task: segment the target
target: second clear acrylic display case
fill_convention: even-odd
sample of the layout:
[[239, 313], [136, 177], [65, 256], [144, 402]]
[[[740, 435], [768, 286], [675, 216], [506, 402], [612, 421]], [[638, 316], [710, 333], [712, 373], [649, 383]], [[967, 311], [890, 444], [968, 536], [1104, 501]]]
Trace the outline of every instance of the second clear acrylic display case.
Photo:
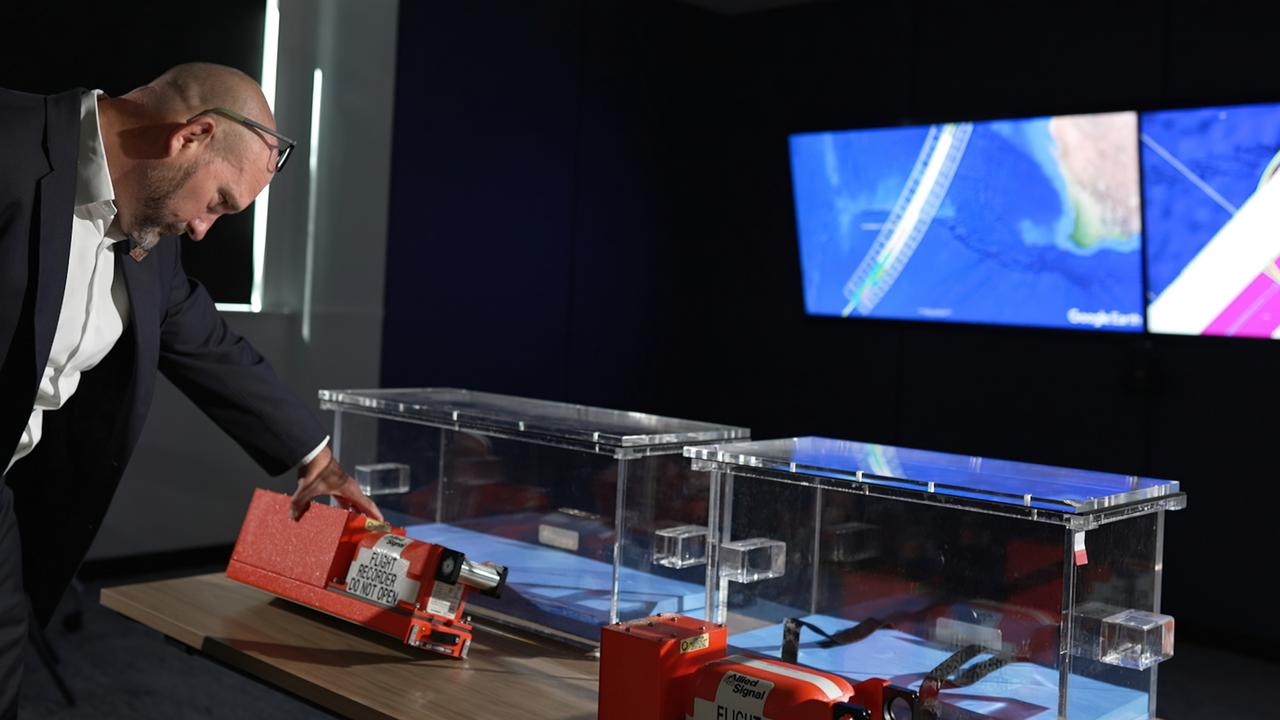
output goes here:
[[321, 390], [320, 407], [334, 412], [332, 445], [338, 458], [393, 524], [406, 527], [411, 537], [448, 546], [479, 562], [495, 562], [509, 567], [508, 588], [501, 600], [474, 595], [468, 605], [477, 613], [541, 631], [596, 643], [601, 625], [669, 611], [702, 617], [708, 600], [707, 563], [710, 502], [708, 474], [693, 470], [681, 455], [684, 446], [748, 438], [745, 428], [456, 389]]
[[1160, 613], [1164, 512], [1185, 507], [1185, 497], [1174, 482], [819, 438], [798, 438], [686, 448], [694, 469], [712, 473], [711, 496], [721, 511], [710, 516], [713, 620], [727, 623], [733, 647], [780, 656], [786, 635], [799, 663], [860, 680], [876, 676], [915, 690], [938, 706], [942, 718], [1145, 720], [1155, 716], [1156, 665], [1173, 653], [1173, 619]]

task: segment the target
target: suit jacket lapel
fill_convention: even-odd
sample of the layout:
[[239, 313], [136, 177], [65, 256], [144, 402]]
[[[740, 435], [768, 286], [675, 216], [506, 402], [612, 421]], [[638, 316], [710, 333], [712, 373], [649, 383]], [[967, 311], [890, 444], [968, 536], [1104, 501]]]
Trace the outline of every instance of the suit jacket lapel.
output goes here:
[[47, 150], [52, 171], [38, 181], [40, 238], [34, 316], [34, 376], [37, 384], [47, 363], [61, 308], [67, 278], [78, 152], [80, 91], [73, 91], [46, 98], [46, 136]]
[[[145, 381], [143, 374], [155, 374], [155, 359], [159, 353], [159, 322], [157, 314], [161, 305], [155, 265], [156, 257], [148, 257], [136, 262], [124, 248], [116, 254], [116, 270], [118, 277], [123, 277], [129, 297], [130, 326], [125, 335], [132, 334], [137, 356], [132, 365], [132, 388], [144, 391], [133, 399], [135, 403], [142, 403], [142, 408], [150, 405], [150, 393], [154, 386], [154, 381]], [[130, 242], [125, 240], [120, 245], [126, 245]], [[177, 241], [165, 237], [164, 241]]]

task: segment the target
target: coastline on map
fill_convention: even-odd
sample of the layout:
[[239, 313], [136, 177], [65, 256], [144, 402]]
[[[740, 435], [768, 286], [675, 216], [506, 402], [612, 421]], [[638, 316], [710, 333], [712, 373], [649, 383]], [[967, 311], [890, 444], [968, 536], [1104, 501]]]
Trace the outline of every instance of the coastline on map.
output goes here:
[[1137, 113], [1129, 112], [1053, 117], [1049, 123], [1049, 132], [1055, 143], [1055, 151], [1075, 215], [1070, 236], [1071, 243], [1081, 251], [1091, 251], [1107, 246], [1130, 246], [1142, 231]]

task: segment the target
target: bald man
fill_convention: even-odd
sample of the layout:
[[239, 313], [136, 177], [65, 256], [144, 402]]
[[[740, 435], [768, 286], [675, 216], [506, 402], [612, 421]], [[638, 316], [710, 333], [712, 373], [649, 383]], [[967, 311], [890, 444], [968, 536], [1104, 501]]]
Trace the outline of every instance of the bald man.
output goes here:
[[205, 290], [183, 272], [177, 239], [161, 239], [184, 233], [198, 242], [221, 215], [243, 211], [283, 167], [293, 143], [275, 130], [273, 115], [256, 82], [236, 69], [200, 63], [177, 66], [148, 84], [117, 98], [82, 89], [45, 97], [0, 89], [0, 378], [0, 463], [6, 473], [0, 489], [0, 718], [14, 715], [29, 613], [45, 624], [93, 539], [138, 439], [160, 370], [273, 476], [297, 467], [298, 482], [292, 512], [299, 515], [318, 494], [332, 494], [376, 518], [379, 511], [333, 459], [324, 430], [310, 408], [279, 381], [263, 356], [226, 326]]

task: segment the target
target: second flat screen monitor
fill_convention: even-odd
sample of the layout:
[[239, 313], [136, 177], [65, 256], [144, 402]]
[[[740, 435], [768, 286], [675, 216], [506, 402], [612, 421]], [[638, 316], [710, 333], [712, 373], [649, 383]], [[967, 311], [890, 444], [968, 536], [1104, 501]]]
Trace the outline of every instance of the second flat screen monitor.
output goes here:
[[1142, 224], [1137, 113], [1123, 112], [792, 135], [790, 146], [805, 303], [809, 314], [1137, 332], [1143, 331]]
[[1158, 333], [1269, 338], [1280, 336], [1280, 182], [1271, 180], [1280, 159], [1280, 104], [1166, 110], [1142, 114], [1141, 133], [1148, 268], [1149, 330]]

